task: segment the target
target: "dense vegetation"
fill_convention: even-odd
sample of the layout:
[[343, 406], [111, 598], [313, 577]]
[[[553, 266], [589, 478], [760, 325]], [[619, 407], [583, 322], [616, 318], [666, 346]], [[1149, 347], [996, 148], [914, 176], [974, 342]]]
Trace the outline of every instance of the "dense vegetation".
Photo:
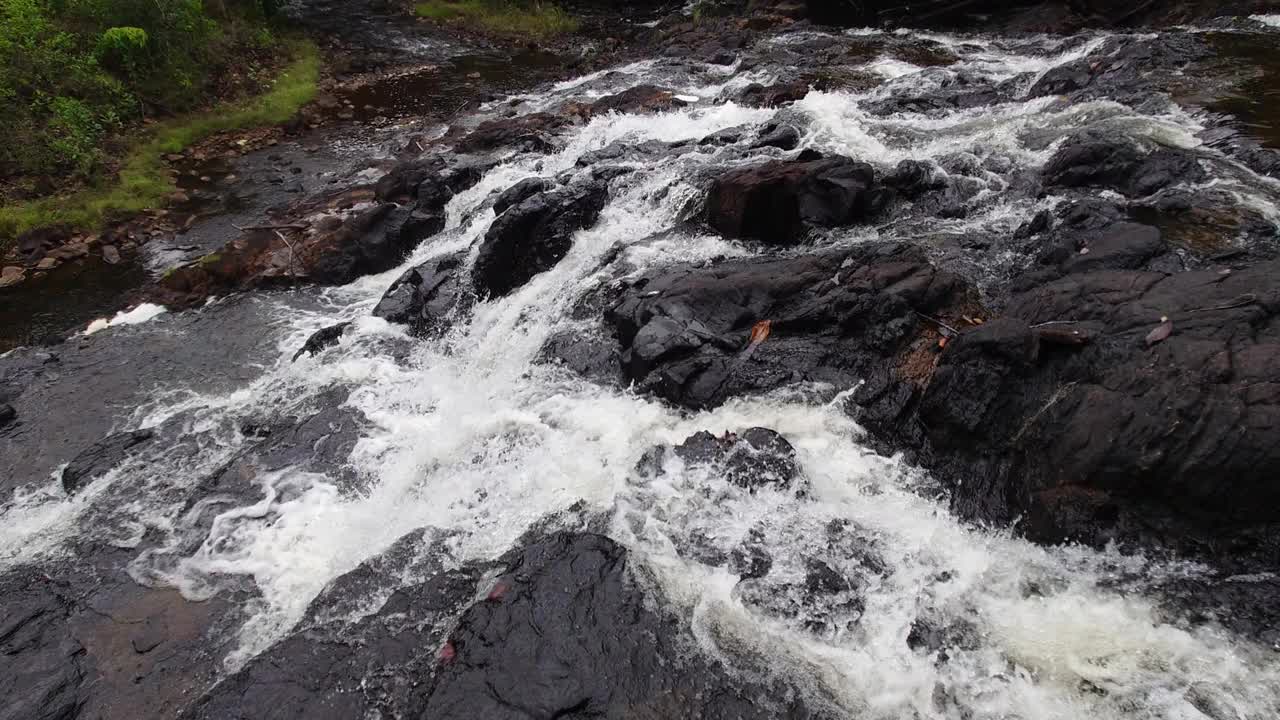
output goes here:
[[274, 0], [214, 0], [207, 6], [199, 0], [0, 0], [0, 97], [7, 111], [0, 115], [0, 169], [9, 181], [6, 195], [14, 193], [13, 178], [88, 178], [100, 171], [107, 156], [104, 148], [116, 133], [145, 118], [174, 115], [198, 106], [225, 77], [229, 58], [241, 63], [234, 76], [255, 73], [258, 58], [268, 58], [275, 43], [267, 22]]
[[575, 31], [579, 25], [577, 20], [553, 3], [540, 0], [428, 0], [416, 4], [415, 11], [418, 16], [438, 21], [458, 21], [484, 31], [546, 38]]

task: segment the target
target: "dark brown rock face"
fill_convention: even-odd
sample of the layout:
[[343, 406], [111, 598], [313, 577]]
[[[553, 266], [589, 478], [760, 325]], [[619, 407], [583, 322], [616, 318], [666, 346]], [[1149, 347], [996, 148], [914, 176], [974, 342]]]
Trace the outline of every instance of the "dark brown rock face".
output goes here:
[[802, 242], [810, 228], [831, 228], [867, 220], [883, 210], [893, 198], [893, 191], [877, 185], [875, 171], [871, 166], [842, 157], [789, 161], [773, 161], [726, 172], [713, 182], [707, 201], [707, 220], [712, 227], [727, 236], [750, 238], [777, 245], [792, 245]]
[[[845, 388], [874, 367], [902, 362], [914, 351], [928, 352], [928, 327], [916, 313], [947, 314], [967, 300], [965, 288], [958, 278], [933, 268], [918, 249], [899, 245], [866, 246], [849, 252], [784, 259], [733, 260], [705, 267], [680, 267], [663, 270], [634, 284], [606, 316], [621, 342], [625, 375], [640, 387], [674, 403], [691, 408], [713, 407], [736, 395], [763, 392], [796, 382], [819, 382]], [[767, 338], [753, 345], [751, 338], [761, 321], [770, 323]]]
[[525, 284], [534, 276], [551, 268], [564, 257], [572, 246], [572, 233], [594, 225], [608, 197], [607, 187], [602, 183], [588, 183], [532, 195], [506, 210], [494, 221], [481, 245], [472, 275], [475, 291], [481, 296], [502, 296]]

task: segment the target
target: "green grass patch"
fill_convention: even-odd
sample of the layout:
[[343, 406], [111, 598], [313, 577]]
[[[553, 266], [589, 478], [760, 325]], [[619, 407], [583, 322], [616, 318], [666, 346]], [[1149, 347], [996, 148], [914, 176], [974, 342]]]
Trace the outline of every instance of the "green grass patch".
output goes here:
[[443, 22], [458, 21], [480, 30], [499, 33], [544, 38], [571, 33], [578, 29], [579, 21], [556, 5], [538, 0], [529, 0], [522, 2], [515, 0], [426, 0], [415, 5], [415, 12], [420, 17]]
[[317, 48], [311, 42], [296, 42], [291, 48], [294, 58], [275, 80], [270, 90], [254, 98], [165, 121], [144, 132], [128, 151], [117, 175], [102, 185], [64, 196], [44, 198], [0, 207], [0, 243], [32, 229], [61, 225], [83, 230], [93, 230], [120, 216], [163, 206], [175, 187], [165, 171], [164, 155], [180, 152], [191, 145], [220, 132], [279, 124], [286, 121], [315, 96], [321, 61]]

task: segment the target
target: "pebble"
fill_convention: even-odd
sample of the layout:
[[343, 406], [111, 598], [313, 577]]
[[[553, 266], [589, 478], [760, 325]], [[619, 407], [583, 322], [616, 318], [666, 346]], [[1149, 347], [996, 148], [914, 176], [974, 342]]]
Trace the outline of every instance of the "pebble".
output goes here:
[[105, 245], [102, 249], [102, 256], [105, 262], [112, 265], [118, 264], [121, 260], [120, 252], [115, 246], [109, 245]]
[[58, 265], [58, 259], [53, 257], [45, 257], [38, 262], [36, 266], [36, 270], [43, 271], [51, 270]]
[[0, 288], [7, 287], [20, 283], [25, 277], [25, 269], [15, 266], [5, 266], [0, 272]]

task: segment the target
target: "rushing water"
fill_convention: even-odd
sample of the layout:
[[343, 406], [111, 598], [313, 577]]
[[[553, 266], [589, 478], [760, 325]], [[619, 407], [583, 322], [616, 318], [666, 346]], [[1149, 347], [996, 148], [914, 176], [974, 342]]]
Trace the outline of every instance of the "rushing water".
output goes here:
[[[736, 145], [630, 162], [642, 170], [611, 181], [611, 200], [596, 227], [579, 233], [567, 258], [508, 297], [484, 304], [442, 339], [419, 343], [369, 313], [400, 269], [325, 291], [304, 310], [289, 296], [267, 297], [277, 351], [256, 380], [231, 392], [205, 393], [169, 388], [135, 411], [128, 426], [175, 428], [183, 443], [144, 451], [74, 500], [64, 500], [55, 482], [21, 494], [0, 519], [0, 558], [7, 566], [60, 556], [72, 534], [90, 533], [116, 544], [139, 546], [145, 534], [166, 539], [141, 551], [131, 570], [141, 581], [173, 585], [197, 600], [249, 578], [259, 593], [227, 664], [235, 667], [286, 634], [325, 585], [419, 527], [450, 529], [449, 550], [457, 562], [498, 556], [534, 523], [581, 500], [611, 516], [610, 534], [637, 554], [713, 656], [761, 658], [858, 718], [1151, 718], [1232, 720], [1280, 715], [1280, 662], [1274, 650], [1207, 624], [1193, 627], [1163, 614], [1145, 589], [1165, 577], [1203, 572], [1203, 568], [1075, 547], [1048, 548], [955, 519], [928, 477], [899, 460], [871, 453], [840, 401], [843, 388], [797, 388], [691, 415], [622, 389], [603, 387], [536, 359], [551, 334], [580, 324], [569, 311], [587, 294], [624, 272], [751, 251], [724, 239], [676, 231], [709, 172], [779, 152]], [[867, 59], [858, 69], [880, 79], [867, 90], [813, 92], [785, 113], [803, 129], [805, 146], [852, 156], [886, 169], [905, 158], [977, 164], [979, 188], [966, 219], [927, 219], [836, 233], [833, 244], [978, 232], [1009, 233], [1038, 210], [1060, 202], [1020, 191], [1015, 176], [1041, 167], [1060, 140], [1083, 128], [1103, 128], [1198, 151], [1215, 176], [1209, 186], [1274, 221], [1277, 186], [1200, 144], [1203, 116], [1167, 101], [1131, 106], [1105, 98], [1071, 105], [1053, 96], [943, 113], [878, 115], [867, 109], [879, 100], [937, 90], [961, 75], [992, 85], [1015, 81], [1024, 91], [1048, 69], [1099, 50], [1106, 38], [1000, 40], [920, 34], [960, 58], [950, 66], [924, 68], [888, 54]], [[775, 113], [716, 100], [735, 88], [774, 78], [767, 62], [751, 70], [652, 60], [564, 83], [519, 100], [533, 111], [651, 81], [700, 98], [686, 108], [655, 116], [609, 115], [572, 130], [559, 152], [513, 156], [451, 202], [447, 230], [421, 247], [405, 265], [475, 246], [493, 219], [490, 196], [527, 177], [586, 172], [575, 161], [616, 141], [695, 140], [728, 127], [765, 124]], [[198, 497], [199, 484], [247, 446], [245, 426], [330, 403], [337, 388], [363, 427], [345, 468], [282, 468], [257, 475], [262, 499], [244, 506], [222, 497]], [[754, 426], [776, 428], [798, 449], [806, 490], [744, 490], [704, 471], [674, 467], [658, 480], [632, 472], [644, 450], [706, 429], [716, 433]], [[728, 554], [749, 535], [762, 539], [775, 561], [768, 577], [746, 582], [703, 558]], [[804, 597], [805, 562], [819, 557], [858, 589], [820, 599]], [[290, 360], [309, 333], [344, 319], [355, 324], [339, 346], [313, 359]], [[906, 640], [918, 618], [964, 637], [943, 655], [912, 650]]]

